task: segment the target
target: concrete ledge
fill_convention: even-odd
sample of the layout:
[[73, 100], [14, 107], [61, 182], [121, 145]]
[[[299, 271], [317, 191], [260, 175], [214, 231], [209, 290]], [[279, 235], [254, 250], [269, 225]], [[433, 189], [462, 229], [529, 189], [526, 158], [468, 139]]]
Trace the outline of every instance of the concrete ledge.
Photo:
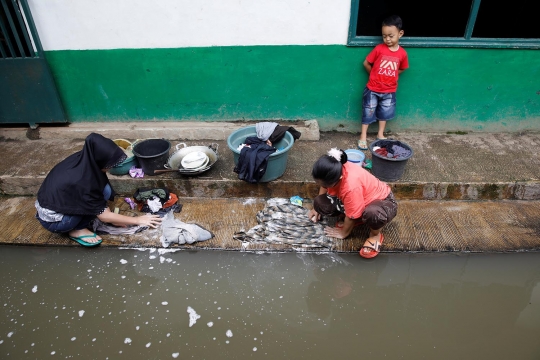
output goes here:
[[[165, 187], [179, 196], [198, 198], [256, 198], [289, 197], [296, 195], [309, 199], [317, 194], [318, 188], [313, 181], [296, 181], [276, 180], [267, 183], [251, 184], [235, 179], [185, 178], [174, 175], [154, 177], [147, 176], [141, 179], [133, 179], [128, 176], [117, 176], [109, 175], [110, 180], [116, 192], [122, 196], [132, 196], [138, 188], [152, 188]], [[540, 181], [531, 181], [527, 182], [495, 183], [461, 183], [431, 182], [427, 183], [413, 182], [399, 182], [389, 183], [397, 199], [404, 200], [540, 200]], [[45, 176], [0, 176], [0, 194], [8, 196], [36, 196]]]
[[[163, 138], [174, 141], [181, 140], [226, 140], [233, 131], [243, 127], [256, 124], [256, 122], [129, 122], [107, 123], [93, 122], [95, 123], [76, 123], [65, 126], [43, 126], [33, 130], [26, 128], [10, 128], [0, 129], [0, 137], [10, 140], [34, 140], [83, 139], [91, 133], [96, 132], [112, 139], [122, 138], [131, 139]], [[289, 124], [302, 133], [300, 140], [316, 141], [320, 139], [319, 126], [317, 120], [291, 122]], [[290, 125], [286, 122], [281, 122], [280, 125]]]

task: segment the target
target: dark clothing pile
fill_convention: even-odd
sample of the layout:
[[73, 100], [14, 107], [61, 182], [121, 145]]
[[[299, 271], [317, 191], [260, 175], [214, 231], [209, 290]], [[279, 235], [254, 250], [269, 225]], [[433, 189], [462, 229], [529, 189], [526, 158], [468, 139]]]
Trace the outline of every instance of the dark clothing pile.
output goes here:
[[263, 141], [256, 137], [247, 137], [244, 144], [249, 145], [242, 148], [238, 162], [234, 169], [234, 172], [238, 173], [238, 179], [251, 183], [255, 183], [259, 182], [266, 172], [269, 156], [277, 150], [273, 147], [268, 145]]
[[269, 138], [270, 142], [274, 144], [281, 140], [284, 136], [285, 132], [289, 131], [293, 137], [295, 141], [299, 139], [301, 135], [302, 134], [298, 131], [293, 128], [295, 127], [277, 125], [272, 134]]
[[[301, 133], [290, 126], [283, 126], [272, 123], [257, 123], [257, 136], [247, 137], [244, 142], [245, 146], [240, 150], [240, 154], [238, 162], [234, 169], [237, 174], [239, 179], [251, 183], [256, 183], [260, 181], [266, 172], [270, 155], [276, 152], [275, 144], [279, 142], [285, 135], [287, 131], [290, 133], [295, 141], [300, 138]], [[272, 146], [267, 145], [266, 140], [270, 141]]]
[[399, 141], [393, 140], [383, 140], [376, 143], [381, 148], [374, 151], [377, 154], [383, 157], [397, 159], [404, 159], [410, 157], [411, 153], [407, 145], [405, 145]]
[[[133, 196], [137, 205], [137, 209], [142, 212], [151, 213], [163, 217], [166, 213], [171, 212], [179, 213], [182, 209], [182, 204], [178, 204], [178, 198], [176, 194], [172, 193], [171, 194], [167, 188], [155, 188], [151, 189], [147, 188], [138, 188]], [[148, 203], [148, 201], [152, 201], [158, 199], [162, 207], [158, 210], [153, 212]]]

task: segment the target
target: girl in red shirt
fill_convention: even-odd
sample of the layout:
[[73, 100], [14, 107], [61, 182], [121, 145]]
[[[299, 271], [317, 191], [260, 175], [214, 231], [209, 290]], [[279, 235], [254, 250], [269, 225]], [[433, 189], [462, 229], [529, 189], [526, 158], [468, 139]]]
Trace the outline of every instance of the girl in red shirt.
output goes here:
[[379, 253], [381, 245], [384, 239], [381, 229], [397, 215], [397, 204], [389, 186], [358, 165], [347, 161], [347, 155], [343, 150], [334, 148], [325, 155], [321, 156], [313, 166], [312, 175], [316, 183], [320, 186], [319, 195], [314, 199], [313, 208], [307, 216], [315, 222], [319, 221], [322, 216], [338, 216], [344, 219], [335, 228], [326, 227], [325, 232], [327, 236], [344, 239], [350, 235], [354, 226], [365, 223], [370, 229], [370, 235], [359, 252], [361, 256], [368, 258], [374, 257]]

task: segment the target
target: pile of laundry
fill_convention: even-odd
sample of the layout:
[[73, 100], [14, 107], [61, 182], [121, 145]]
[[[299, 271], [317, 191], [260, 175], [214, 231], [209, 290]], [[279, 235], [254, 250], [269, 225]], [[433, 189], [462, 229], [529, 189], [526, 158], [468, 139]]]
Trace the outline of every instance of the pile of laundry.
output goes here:
[[[182, 204], [178, 204], [178, 197], [165, 188], [156, 188], [152, 189], [140, 188], [135, 193], [132, 199], [127, 197], [123, 200], [128, 203], [133, 211], [136, 207], [139, 212], [151, 213], [163, 217], [168, 213], [179, 213], [182, 209]], [[139, 225], [134, 225], [123, 227], [117, 226], [103, 222], [95, 217], [91, 225], [94, 232], [98, 234], [125, 235], [135, 234], [147, 229], [147, 226]]]
[[239, 160], [233, 171], [238, 174], [238, 179], [251, 183], [256, 183], [260, 181], [266, 172], [269, 157], [278, 150], [273, 146], [282, 139], [288, 130], [296, 142], [300, 137], [302, 133], [289, 126], [282, 126], [274, 122], [261, 122], [256, 124], [256, 136], [247, 137], [242, 145], [241, 143], [238, 148], [240, 152]]
[[377, 146], [373, 146], [373, 152], [383, 157], [395, 159], [405, 159], [411, 156], [411, 151], [407, 145], [405, 145], [399, 141], [395, 140], [383, 140], [377, 142]]
[[195, 242], [205, 241], [214, 237], [214, 234], [197, 224], [184, 223], [174, 217], [173, 213], [169, 212], [163, 217], [161, 243], [166, 248], [175, 243], [180, 245], [187, 244], [192, 244]]
[[234, 239], [244, 242], [248, 242], [274, 244], [286, 244], [294, 246], [307, 247], [322, 247], [331, 248], [333, 243], [331, 238], [326, 236], [324, 232], [324, 227], [327, 223], [323, 221], [315, 223], [310, 220], [307, 216], [308, 210], [301, 206], [289, 202], [289, 199], [277, 198], [269, 199], [264, 209], [258, 212], [256, 216], [258, 224], [246, 232], [242, 231], [236, 232], [233, 236]]
[[[161, 217], [171, 211], [179, 213], [182, 209], [182, 205], [177, 203], [178, 202], [178, 198], [176, 194], [169, 192], [169, 190], [165, 188], [155, 188], [151, 189], [145, 188], [138, 188], [133, 197], [138, 211], [160, 215]], [[128, 197], [125, 202], [129, 202]], [[129, 204], [133, 207], [133, 205]]]

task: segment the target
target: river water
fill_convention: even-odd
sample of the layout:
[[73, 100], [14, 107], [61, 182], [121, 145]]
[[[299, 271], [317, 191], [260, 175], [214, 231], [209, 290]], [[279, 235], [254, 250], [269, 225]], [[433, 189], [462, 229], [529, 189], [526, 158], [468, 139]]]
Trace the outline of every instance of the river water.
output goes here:
[[402, 359], [540, 359], [540, 253], [490, 254], [383, 254], [372, 260], [365, 260], [355, 254], [271, 253], [262, 254], [219, 251], [193, 251], [161, 252], [157, 250], [14, 247], [2, 247], [0, 253], [0, 359], [42, 359], [46, 358], [105, 359], [257, 359], [331, 359], [335, 358]]

